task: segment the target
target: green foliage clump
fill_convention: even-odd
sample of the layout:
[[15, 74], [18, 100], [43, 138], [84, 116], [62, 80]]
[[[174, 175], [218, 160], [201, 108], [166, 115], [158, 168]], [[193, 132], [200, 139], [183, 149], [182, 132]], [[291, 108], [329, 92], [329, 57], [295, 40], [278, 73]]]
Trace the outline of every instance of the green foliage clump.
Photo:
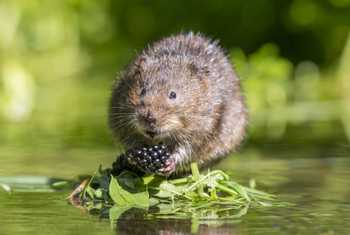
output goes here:
[[220, 170], [209, 171], [205, 174], [200, 174], [197, 166], [194, 162], [191, 166], [192, 174], [186, 177], [174, 179], [168, 179], [154, 175], [149, 175], [144, 177], [140, 177], [131, 172], [125, 171], [116, 177], [110, 174], [109, 168], [104, 170], [100, 169], [98, 173], [94, 175], [86, 185], [79, 195], [79, 201], [82, 206], [90, 211], [102, 211], [108, 208], [110, 219], [115, 219], [125, 211], [131, 208], [140, 208], [144, 209], [148, 217], [167, 218], [225, 219], [232, 218], [237, 218], [247, 213], [249, 208], [253, 208], [280, 205], [276, 200], [275, 196], [255, 189], [253, 184], [251, 187], [245, 187], [230, 179], [228, 175]]

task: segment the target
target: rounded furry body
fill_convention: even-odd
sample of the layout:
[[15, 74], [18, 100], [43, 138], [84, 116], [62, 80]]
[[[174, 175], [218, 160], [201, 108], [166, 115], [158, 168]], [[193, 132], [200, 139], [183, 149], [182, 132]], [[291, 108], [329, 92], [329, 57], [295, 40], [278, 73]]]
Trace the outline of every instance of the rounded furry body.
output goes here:
[[190, 33], [171, 36], [154, 43], [142, 51], [128, 66], [121, 74], [112, 91], [111, 101], [109, 113], [109, 123], [116, 137], [128, 148], [156, 144], [161, 142], [169, 146], [171, 150], [171, 157], [175, 163], [173, 167], [169, 168], [167, 174], [175, 174], [187, 172], [191, 162], [196, 161], [201, 167], [205, 167], [236, 149], [244, 137], [247, 124], [247, 112], [239, 81], [230, 62], [216, 41], [211, 40], [201, 35]]

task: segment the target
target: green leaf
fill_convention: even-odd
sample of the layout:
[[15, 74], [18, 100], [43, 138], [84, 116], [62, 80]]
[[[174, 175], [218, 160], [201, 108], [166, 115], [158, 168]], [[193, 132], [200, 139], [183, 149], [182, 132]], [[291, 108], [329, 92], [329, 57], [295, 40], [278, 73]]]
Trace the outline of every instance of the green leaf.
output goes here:
[[[133, 192], [128, 191], [119, 184], [117, 179], [112, 176], [111, 175], [111, 179], [109, 188], [109, 192], [110, 196], [117, 206], [123, 207], [130, 206], [145, 208], [149, 207], [149, 195], [147, 191], [146, 190]], [[130, 181], [122, 181], [124, 182], [128, 182], [128, 186], [136, 186]]]
[[151, 175], [144, 176], [143, 178], [142, 178], [145, 185], [147, 185], [152, 182], [155, 178], [155, 175], [153, 174]]
[[95, 194], [96, 198], [103, 198], [103, 192], [101, 188], [100, 188], [96, 190], [95, 189]]
[[132, 172], [128, 171], [123, 171], [117, 178], [119, 184], [126, 190], [130, 192], [136, 192], [145, 191], [146, 189], [143, 179], [141, 178], [136, 174]]
[[91, 187], [89, 185], [86, 189], [86, 193], [88, 194], [90, 198], [94, 198], [95, 194], [95, 190]]

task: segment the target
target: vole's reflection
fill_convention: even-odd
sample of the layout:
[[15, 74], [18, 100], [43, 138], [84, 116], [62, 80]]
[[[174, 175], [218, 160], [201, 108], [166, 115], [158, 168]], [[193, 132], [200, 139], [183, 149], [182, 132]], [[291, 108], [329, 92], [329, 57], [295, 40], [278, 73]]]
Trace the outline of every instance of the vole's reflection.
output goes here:
[[124, 235], [128, 234], [137, 235], [141, 234], [144, 235], [180, 235], [195, 234], [206, 235], [213, 234], [228, 235], [237, 234], [234, 224], [224, 223], [219, 222], [221, 221], [210, 221], [210, 225], [206, 224], [202, 224], [196, 225], [196, 223], [192, 223], [191, 220], [183, 219], [143, 219], [144, 211], [140, 209], [131, 209], [124, 213], [118, 220], [116, 224], [116, 231], [118, 235]]

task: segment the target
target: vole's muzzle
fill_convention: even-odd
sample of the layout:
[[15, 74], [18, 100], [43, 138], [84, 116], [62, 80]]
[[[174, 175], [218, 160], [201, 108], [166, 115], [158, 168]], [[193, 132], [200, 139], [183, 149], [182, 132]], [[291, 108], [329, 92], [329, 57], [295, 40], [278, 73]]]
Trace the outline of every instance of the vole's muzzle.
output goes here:
[[146, 134], [152, 138], [157, 134], [156, 128], [157, 130], [156, 123], [157, 125], [157, 120], [150, 110], [148, 110], [144, 112], [138, 114], [137, 118], [139, 123], [144, 129]]

